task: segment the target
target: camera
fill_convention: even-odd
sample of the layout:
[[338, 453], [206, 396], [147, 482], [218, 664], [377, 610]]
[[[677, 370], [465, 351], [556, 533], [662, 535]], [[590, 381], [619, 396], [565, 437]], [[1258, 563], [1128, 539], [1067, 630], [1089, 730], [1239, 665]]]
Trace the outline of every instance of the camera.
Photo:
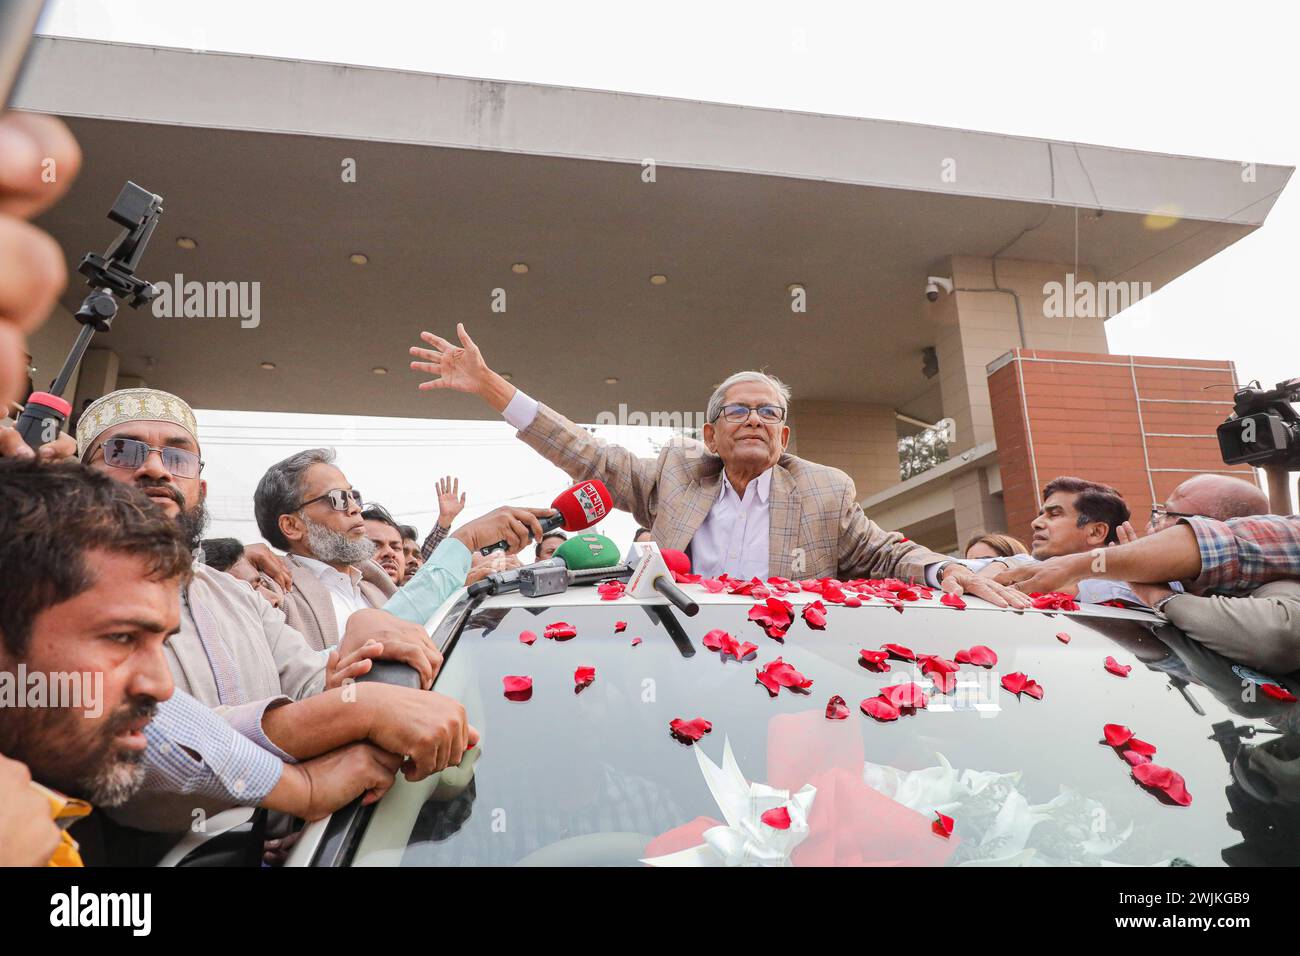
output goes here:
[[1300, 377], [1279, 383], [1274, 389], [1264, 390], [1256, 381], [1234, 393], [1234, 411], [1216, 430], [1222, 458], [1227, 465], [1248, 464], [1259, 467], [1272, 466], [1293, 469], [1300, 468], [1300, 416], [1291, 403], [1300, 401]]
[[925, 294], [928, 301], [933, 302], [937, 301], [939, 297], [939, 291], [941, 288], [950, 295], [953, 291], [953, 281], [949, 278], [938, 276], [928, 276], [926, 281]]

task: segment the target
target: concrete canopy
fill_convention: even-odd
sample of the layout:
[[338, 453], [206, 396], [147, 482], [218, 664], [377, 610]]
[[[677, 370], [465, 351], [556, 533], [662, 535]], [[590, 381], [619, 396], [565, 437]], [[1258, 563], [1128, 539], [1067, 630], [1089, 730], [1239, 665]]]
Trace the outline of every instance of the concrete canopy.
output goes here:
[[[941, 415], [936, 383], [923, 377], [921, 352], [938, 334], [924, 307], [923, 280], [956, 254], [1081, 263], [1101, 280], [1167, 282], [1259, 227], [1293, 170], [1259, 165], [1248, 182], [1240, 164], [907, 124], [319, 63], [38, 37], [15, 105], [67, 117], [86, 154], [85, 169], [68, 197], [42, 220], [67, 251], [70, 269], [115, 234], [104, 214], [127, 178], [165, 196], [166, 211], [140, 272], [150, 280], [259, 281], [261, 324], [244, 330], [235, 318], [177, 319], [123, 310], [112, 332], [95, 343], [118, 352], [122, 372], [182, 395], [198, 407], [454, 418], [492, 417], [485, 407], [461, 395], [418, 393], [405, 353], [424, 327], [450, 337], [464, 320], [494, 366], [529, 391], [583, 422], [615, 408], [697, 411], [716, 382], [738, 368], [766, 367], [792, 384], [796, 398], [883, 404], [931, 421]], [[807, 313], [791, 313], [789, 285], [807, 288]], [[74, 281], [63, 302], [74, 310], [86, 290]], [[507, 312], [492, 312], [493, 289], [506, 290]], [[356, 161], [356, 182], [343, 182], [343, 160]], [[655, 162], [654, 182], [643, 181], [645, 160]], [[179, 236], [198, 240], [193, 251], [176, 247]]]

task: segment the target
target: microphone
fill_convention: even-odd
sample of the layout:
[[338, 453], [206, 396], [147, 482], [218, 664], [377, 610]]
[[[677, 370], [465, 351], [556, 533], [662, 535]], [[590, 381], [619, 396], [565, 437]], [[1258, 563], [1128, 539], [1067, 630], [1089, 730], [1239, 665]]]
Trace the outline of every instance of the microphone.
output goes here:
[[598, 534], [590, 533], [571, 538], [557, 549], [555, 557], [562, 560], [564, 569], [520, 569], [519, 592], [526, 597], [539, 597], [563, 592], [573, 585], [589, 583], [619, 575], [621, 569], [628, 574], [626, 567], [618, 564], [619, 556], [618, 549], [611, 540]]
[[469, 597], [475, 597], [482, 594], [498, 594], [519, 590], [529, 578], [534, 582], [547, 571], [561, 572], [569, 583], [582, 583], [586, 580], [617, 574], [619, 556], [617, 546], [608, 538], [592, 532], [571, 538], [558, 547], [552, 558], [522, 567], [490, 574], [468, 588]]
[[[631, 596], [640, 599], [653, 597], [657, 592], [688, 616], [695, 616], [699, 610], [698, 604], [687, 596], [675, 583], [664, 555], [655, 542], [641, 542], [633, 545], [637, 552], [637, 560], [626, 592]], [[671, 552], [684, 558], [681, 552]], [[689, 570], [689, 559], [685, 564]]]
[[[573, 532], [586, 530], [604, 519], [613, 507], [612, 498], [605, 484], [600, 479], [589, 479], [568, 489], [553, 500], [551, 506], [557, 513], [539, 520], [544, 534], [557, 529]], [[508, 543], [503, 540], [479, 550], [484, 555], [489, 555], [496, 550], [508, 550]]]

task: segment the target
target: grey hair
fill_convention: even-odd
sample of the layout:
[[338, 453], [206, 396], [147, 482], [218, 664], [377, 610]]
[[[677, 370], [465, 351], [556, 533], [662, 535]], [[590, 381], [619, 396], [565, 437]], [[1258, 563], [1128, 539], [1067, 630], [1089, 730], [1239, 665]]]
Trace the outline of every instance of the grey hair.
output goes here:
[[709, 400], [706, 412], [706, 422], [715, 422], [722, 410], [727, 392], [735, 385], [747, 382], [758, 382], [772, 387], [780, 396], [783, 407], [788, 411], [791, 394], [789, 387], [779, 379], [763, 372], [750, 370], [734, 373], [717, 386]]
[[271, 545], [282, 550], [289, 550], [289, 543], [280, 530], [278, 522], [280, 516], [297, 511], [301, 502], [303, 480], [309, 468], [317, 464], [332, 464], [336, 457], [334, 448], [316, 448], [297, 453], [271, 466], [260, 480], [254, 494], [254, 514], [260, 533]]

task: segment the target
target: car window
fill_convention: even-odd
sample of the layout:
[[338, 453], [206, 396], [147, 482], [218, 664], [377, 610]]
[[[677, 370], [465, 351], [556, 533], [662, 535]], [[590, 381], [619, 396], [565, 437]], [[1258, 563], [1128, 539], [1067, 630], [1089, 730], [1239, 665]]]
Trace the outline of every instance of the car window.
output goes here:
[[[799, 864], [1222, 864], [1226, 862], [1300, 863], [1297, 792], [1276, 774], [1260, 773], [1248, 753], [1259, 745], [1297, 755], [1291, 706], [1248, 690], [1257, 685], [1165, 625], [1158, 638], [1144, 621], [911, 606], [901, 614], [882, 606], [828, 607], [826, 630], [814, 630], [797, 614], [782, 643], [747, 618], [748, 605], [704, 605], [696, 618], [616, 600], [599, 606], [482, 608], [470, 618], [449, 654], [436, 688], [463, 701], [484, 742], [467, 763], [414, 785], [401, 780], [374, 811], [352, 861], [356, 865], [627, 865], [704, 846]], [[744, 781], [792, 793], [812, 786], [805, 837], [753, 821], [704, 836], [727, 822], [696, 749], [722, 769], [725, 742]], [[992, 669], [962, 664], [954, 694], [939, 694], [914, 664], [894, 660], [879, 674], [860, 665], [859, 651], [890, 643], [953, 660], [959, 651], [984, 644], [999, 658]], [[1157, 749], [1152, 761], [1182, 774], [1193, 801], [1185, 807], [1137, 783], [1122, 750], [1103, 743], [1105, 724], [1121, 724]], [[928, 707], [884, 724], [864, 715], [859, 705], [891, 683], [916, 680], [929, 692]], [[774, 698], [756, 679], [756, 671], [779, 656], [813, 682], [805, 694], [783, 686]], [[753, 658], [740, 662], [703, 647], [702, 638], [715, 629], [758, 646]], [[705, 718], [713, 729], [692, 746], [670, 735], [670, 721]], [[1002, 689], [1000, 678], [1018, 671], [1039, 684], [1042, 700]], [[507, 700], [502, 681], [507, 675], [533, 678], [529, 700]], [[545, 638], [546, 625], [571, 623], [577, 635], [568, 641]], [[830, 696], [844, 697], [848, 719], [827, 719]], [[594, 682], [575, 693], [577, 667], [595, 667]], [[952, 836], [935, 833], [936, 811], [954, 819]], [[1105, 670], [1106, 656], [1133, 669], [1123, 678]], [[523, 630], [538, 635], [531, 645], [519, 641]]]

